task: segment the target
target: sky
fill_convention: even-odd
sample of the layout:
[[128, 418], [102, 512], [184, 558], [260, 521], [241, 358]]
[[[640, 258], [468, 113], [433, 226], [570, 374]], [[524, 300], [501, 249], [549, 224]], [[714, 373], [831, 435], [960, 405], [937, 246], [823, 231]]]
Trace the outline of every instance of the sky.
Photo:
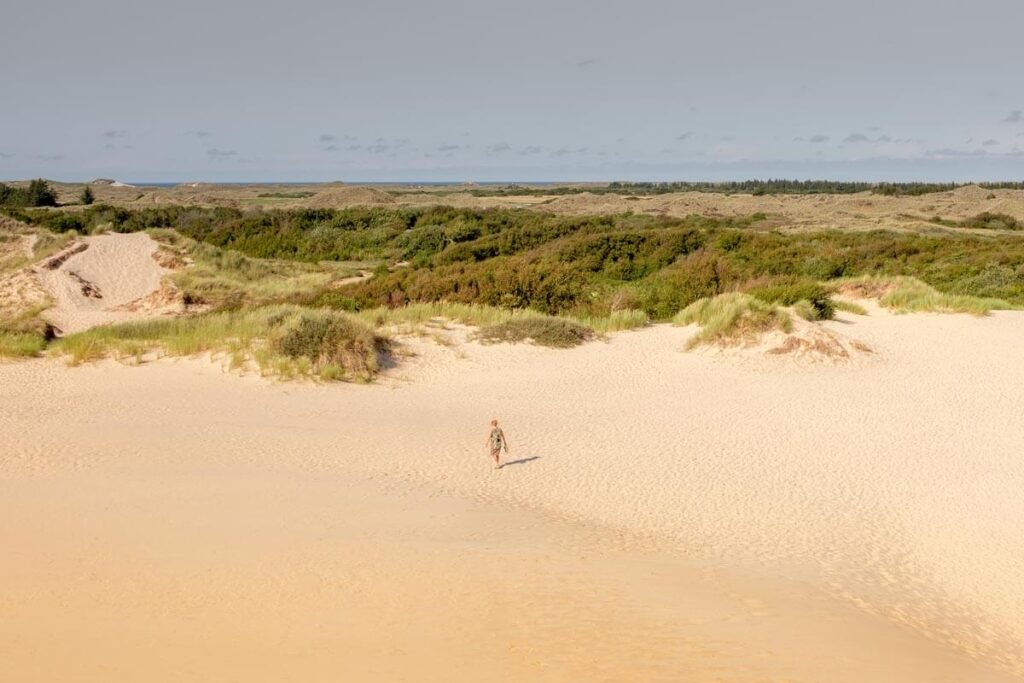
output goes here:
[[228, 0], [153, 2], [146, 0], [36, 0], [5, 5], [0, 24], [0, 179], [43, 177], [72, 181], [104, 177], [131, 182], [222, 181], [482, 181], [719, 180], [773, 177], [872, 180], [1024, 180], [1024, 2], [1020, 0], [846, 0], [734, 0], [605, 2], [597, 0], [377, 0], [373, 2]]

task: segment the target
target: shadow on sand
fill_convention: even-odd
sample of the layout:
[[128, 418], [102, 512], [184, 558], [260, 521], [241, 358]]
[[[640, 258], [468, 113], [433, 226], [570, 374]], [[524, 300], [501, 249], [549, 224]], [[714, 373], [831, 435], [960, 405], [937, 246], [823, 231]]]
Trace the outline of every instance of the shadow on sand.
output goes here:
[[501, 465], [502, 468], [513, 465], [525, 464], [531, 462], [540, 458], [540, 456], [532, 456], [530, 457], [522, 458], [520, 459], [506, 462]]

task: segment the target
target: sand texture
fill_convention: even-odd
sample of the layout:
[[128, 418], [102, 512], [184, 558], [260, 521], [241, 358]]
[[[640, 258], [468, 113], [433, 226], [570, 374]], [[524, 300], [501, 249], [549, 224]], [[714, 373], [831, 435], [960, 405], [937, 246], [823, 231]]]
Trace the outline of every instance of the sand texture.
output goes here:
[[181, 311], [180, 297], [176, 297], [170, 285], [162, 280], [168, 272], [154, 257], [159, 245], [144, 233], [89, 236], [76, 241], [63, 251], [36, 267], [36, 272], [53, 303], [43, 316], [63, 333], [68, 334], [101, 325]]
[[[69, 370], [52, 359], [0, 366], [0, 519], [0, 544], [8, 553], [0, 568], [0, 680], [66, 680], [304, 680], [571, 680], [1011, 681], [1024, 679], [1024, 426], [1019, 405], [1024, 314], [895, 316], [874, 308], [869, 316], [842, 315], [824, 327], [874, 350], [839, 363], [799, 356], [682, 351], [693, 329], [657, 326], [568, 350], [406, 340], [410, 357], [372, 386], [273, 383], [224, 371], [210, 360], [158, 361], [134, 368], [111, 361]], [[492, 472], [484, 450], [486, 421], [502, 418], [515, 463]]]

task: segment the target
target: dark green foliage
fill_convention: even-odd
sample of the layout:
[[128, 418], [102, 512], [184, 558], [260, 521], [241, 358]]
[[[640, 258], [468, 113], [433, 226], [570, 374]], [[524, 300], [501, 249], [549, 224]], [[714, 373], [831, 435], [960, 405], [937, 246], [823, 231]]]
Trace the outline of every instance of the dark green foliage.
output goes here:
[[94, 195], [90, 187], [86, 186], [83, 190], [80, 196], [80, 202], [85, 205], [92, 205], [95, 199]]
[[763, 215], [729, 219], [698, 216], [667, 218], [643, 215], [562, 216], [529, 211], [383, 207], [336, 210], [249, 211], [176, 207], [130, 210], [96, 205], [72, 212], [21, 210], [23, 220], [55, 229], [88, 232], [103, 225], [124, 232], [167, 226], [191, 238], [253, 257], [306, 261], [381, 260], [393, 267], [379, 268], [371, 279], [332, 292], [310, 292], [309, 304], [348, 310], [442, 300], [583, 315], [602, 315], [625, 308], [642, 308], [653, 320], [664, 320], [700, 298], [758, 287], [772, 287], [759, 295], [788, 305], [797, 289], [825, 318], [829, 315], [826, 299], [806, 289], [807, 282], [870, 274], [914, 276], [943, 292], [1000, 298], [1024, 305], [1024, 240], [1018, 235], [956, 233], [930, 234], [828, 230], [816, 232], [777, 232], [758, 228]]
[[513, 318], [507, 321], [482, 327], [479, 334], [481, 340], [489, 343], [531, 341], [538, 345], [557, 348], [570, 348], [592, 340], [595, 336], [592, 329], [560, 317], [532, 316]]
[[1013, 217], [1002, 213], [984, 212], [971, 218], [965, 220], [960, 223], [961, 227], [981, 229], [1004, 230], [1020, 230], [1024, 229], [1024, 224]]
[[46, 180], [42, 179], [31, 180], [27, 188], [11, 187], [0, 183], [0, 206], [15, 208], [28, 207], [52, 207], [57, 206], [57, 199], [56, 194]]
[[833, 319], [835, 312], [830, 290], [819, 282], [811, 280], [795, 278], [782, 278], [775, 281], [746, 288], [746, 292], [767, 303], [779, 304], [785, 306], [792, 306], [804, 300], [810, 304], [814, 314], [812, 319], [819, 320]]
[[30, 182], [27, 191], [26, 205], [32, 207], [52, 207], [57, 206], [57, 200], [55, 192], [53, 191], [48, 182], [43, 179], [35, 179]]

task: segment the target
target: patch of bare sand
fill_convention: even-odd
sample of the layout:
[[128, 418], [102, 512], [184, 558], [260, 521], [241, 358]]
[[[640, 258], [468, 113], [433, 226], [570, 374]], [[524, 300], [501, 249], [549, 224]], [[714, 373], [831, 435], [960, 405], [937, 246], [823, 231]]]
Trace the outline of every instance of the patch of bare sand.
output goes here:
[[85, 237], [34, 269], [54, 304], [44, 314], [45, 318], [63, 333], [77, 332], [93, 326], [149, 317], [178, 313], [182, 311], [181, 298], [165, 277], [170, 271], [161, 265], [158, 244], [145, 233], [113, 234]]
[[[47, 360], [0, 367], [1, 483], [0, 542], [17, 561], [0, 564], [6, 594], [0, 619], [22, 667], [132, 663], [123, 639], [141, 647], [151, 671], [180, 673], [184, 651], [194, 671], [219, 671], [248, 660], [270, 680], [289, 664], [305, 679], [393, 664], [407, 672], [517, 677], [584, 678], [667, 680], [787, 680], [1001, 681], [1024, 677], [1024, 501], [1024, 462], [1016, 455], [1024, 438], [1016, 397], [1024, 375], [1017, 351], [1024, 314], [1001, 311], [988, 318], [872, 312], [823, 324], [861, 339], [877, 351], [865, 364], [734, 363], [731, 358], [681, 352], [691, 331], [661, 325], [564, 352], [525, 346], [415, 342], [418, 356], [395, 368], [377, 387], [277, 384], [225, 373], [206, 361], [163, 361], [134, 368], [110, 362], [71, 370]], [[503, 419], [517, 463], [492, 473], [483, 452], [484, 426], [492, 415]], [[482, 525], [423, 500], [416, 492], [440, 491], [497, 515]], [[386, 502], [364, 503], [358, 480], [386, 484]], [[397, 514], [383, 530], [374, 520], [389, 508]]]

